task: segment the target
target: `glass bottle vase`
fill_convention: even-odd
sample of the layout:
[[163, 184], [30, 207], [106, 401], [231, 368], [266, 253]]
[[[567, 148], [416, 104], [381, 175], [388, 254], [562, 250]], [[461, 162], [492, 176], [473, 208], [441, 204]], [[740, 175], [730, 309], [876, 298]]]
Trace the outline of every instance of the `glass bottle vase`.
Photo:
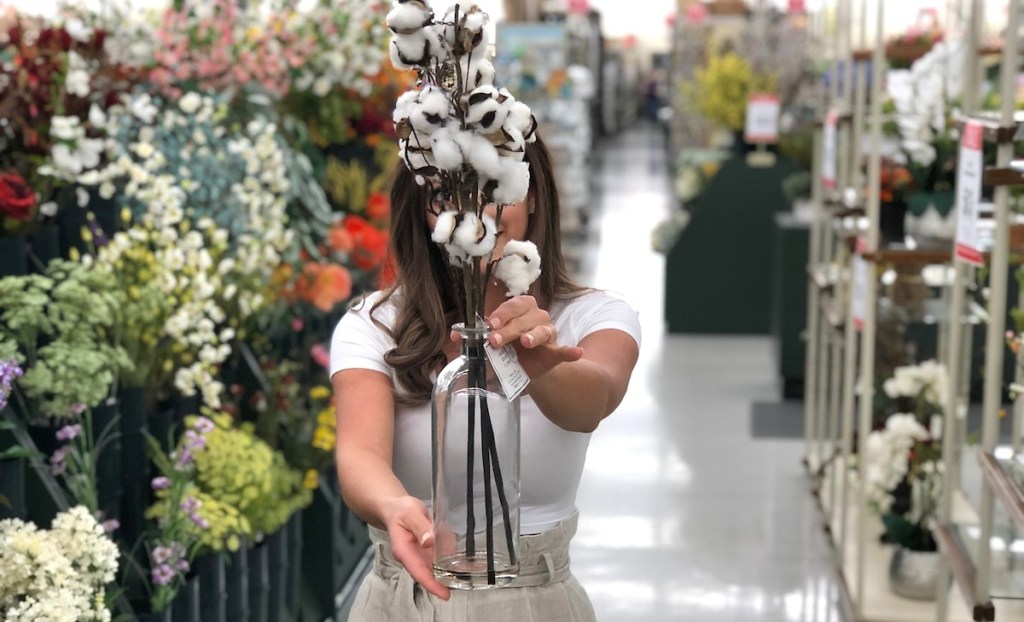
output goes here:
[[461, 354], [441, 371], [435, 383], [432, 402], [433, 483], [432, 502], [434, 534], [434, 574], [441, 583], [456, 589], [487, 589], [509, 584], [519, 572], [520, 484], [520, 423], [518, 398], [508, 398], [484, 350], [489, 328], [467, 328], [458, 323], [452, 328], [462, 336]]

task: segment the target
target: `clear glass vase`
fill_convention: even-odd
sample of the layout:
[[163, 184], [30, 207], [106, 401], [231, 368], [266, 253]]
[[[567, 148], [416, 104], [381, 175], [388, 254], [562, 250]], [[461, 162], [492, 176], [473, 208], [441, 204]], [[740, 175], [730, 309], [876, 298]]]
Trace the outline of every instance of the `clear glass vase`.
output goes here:
[[509, 400], [484, 350], [489, 332], [488, 328], [470, 328], [458, 323], [452, 328], [462, 336], [462, 354], [449, 363], [437, 377], [432, 400], [433, 474], [432, 507], [435, 538], [434, 553], [434, 574], [441, 583], [456, 589], [488, 589], [508, 584], [519, 572], [520, 484], [520, 423], [518, 398]]

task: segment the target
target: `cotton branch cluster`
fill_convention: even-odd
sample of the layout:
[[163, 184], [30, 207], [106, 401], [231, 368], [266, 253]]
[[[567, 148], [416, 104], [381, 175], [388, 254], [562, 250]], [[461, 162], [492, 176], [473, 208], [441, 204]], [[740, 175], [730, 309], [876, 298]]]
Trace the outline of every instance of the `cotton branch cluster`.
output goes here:
[[[494, 250], [503, 207], [526, 199], [531, 175], [525, 157], [526, 144], [534, 141], [537, 123], [529, 107], [493, 84], [495, 71], [487, 56], [489, 43], [487, 31], [488, 15], [474, 5], [464, 10], [456, 3], [439, 20], [423, 0], [399, 0], [386, 19], [393, 36], [390, 51], [394, 67], [419, 71], [419, 87], [400, 96], [393, 114], [402, 158], [419, 183], [432, 189], [438, 216], [431, 239], [447, 250], [450, 262], [477, 277], [472, 283], [482, 291], [487, 277], [478, 269], [482, 258], [489, 258]], [[486, 269], [509, 285], [509, 296], [525, 293], [540, 273], [539, 254], [531, 242], [508, 244], [496, 265], [488, 262]], [[498, 206], [495, 219], [484, 213], [484, 206], [492, 203]]]

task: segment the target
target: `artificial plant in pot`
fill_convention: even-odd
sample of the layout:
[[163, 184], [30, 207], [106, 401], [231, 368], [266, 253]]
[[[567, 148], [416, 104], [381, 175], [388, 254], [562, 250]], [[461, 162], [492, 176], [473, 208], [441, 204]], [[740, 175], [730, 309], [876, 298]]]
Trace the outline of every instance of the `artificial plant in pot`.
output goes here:
[[[484, 324], [486, 290], [493, 276], [508, 285], [510, 295], [524, 294], [540, 273], [539, 250], [531, 242], [508, 241], [499, 258], [492, 257], [504, 207], [527, 199], [530, 171], [525, 159], [526, 143], [535, 140], [536, 121], [527, 106], [493, 85], [494, 69], [488, 59], [487, 15], [474, 5], [455, 5], [438, 17], [421, 1], [398, 2], [386, 19], [393, 34], [391, 53], [394, 66], [418, 71], [420, 87], [400, 96], [394, 112], [400, 155], [417, 180], [431, 188], [433, 199], [429, 208], [436, 215], [431, 239], [441, 247], [440, 255], [447, 258], [457, 314], [464, 320], [452, 327], [461, 336], [462, 352], [437, 375], [432, 399], [433, 473], [434, 573], [442, 583], [456, 588], [477, 589], [507, 585], [518, 573], [519, 512], [519, 391], [500, 382], [485, 348], [489, 328]], [[504, 357], [515, 360], [514, 352], [506, 347]], [[485, 207], [496, 206], [493, 218]]]
[[945, 368], [931, 360], [919, 365], [896, 368], [895, 376], [884, 383], [885, 394], [896, 405], [906, 407], [908, 412], [897, 412], [886, 419], [883, 428], [870, 433], [862, 460], [862, 476], [870, 507], [879, 514], [884, 526], [884, 541], [895, 546], [890, 569], [890, 587], [896, 594], [915, 599], [933, 599], [936, 594], [940, 560], [933, 529], [944, 482], [944, 471], [941, 456], [941, 401], [948, 389]]

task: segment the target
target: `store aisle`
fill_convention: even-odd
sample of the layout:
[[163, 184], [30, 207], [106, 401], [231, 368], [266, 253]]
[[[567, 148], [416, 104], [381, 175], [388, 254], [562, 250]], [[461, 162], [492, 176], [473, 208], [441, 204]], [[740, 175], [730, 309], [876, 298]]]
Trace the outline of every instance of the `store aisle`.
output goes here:
[[590, 225], [592, 230], [580, 276], [585, 283], [622, 293], [639, 310], [645, 339], [631, 387], [620, 409], [594, 434], [578, 502], [581, 513], [580, 531], [573, 545], [573, 568], [593, 600], [600, 622], [655, 622], [838, 621], [831, 558], [800, 463], [800, 441], [754, 440], [750, 433], [750, 407], [755, 400], [776, 399], [769, 338], [666, 336], [662, 327], [663, 258], [650, 250], [650, 231], [671, 206], [661, 135], [649, 127], [639, 127], [613, 139], [600, 152], [594, 172], [597, 186]]

